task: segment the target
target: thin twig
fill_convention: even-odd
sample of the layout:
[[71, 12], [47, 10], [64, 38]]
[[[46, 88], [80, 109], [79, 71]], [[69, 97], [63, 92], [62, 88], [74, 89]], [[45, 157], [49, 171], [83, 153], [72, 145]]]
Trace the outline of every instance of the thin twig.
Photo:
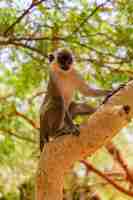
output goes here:
[[12, 130], [8, 129], [0, 129], [0, 132], [4, 132], [5, 133], [13, 136], [19, 139], [27, 141], [32, 143], [36, 143], [36, 141], [26, 137], [22, 136], [19, 135], [13, 132]]
[[[34, 41], [47, 40], [51, 41], [53, 39], [49, 37], [40, 37], [42, 36], [38, 37], [40, 36], [36, 36], [34, 37], [21, 37], [17, 38], [15, 37], [10, 39], [10, 41]], [[54, 38], [58, 40], [63, 40], [64, 42], [65, 38], [57, 37], [56, 37]]]
[[33, 120], [29, 118], [25, 115], [23, 113], [19, 112], [16, 110], [15, 113], [15, 115], [20, 117], [27, 121], [28, 123], [32, 125], [32, 127], [38, 130], [39, 129], [39, 125], [36, 124]]

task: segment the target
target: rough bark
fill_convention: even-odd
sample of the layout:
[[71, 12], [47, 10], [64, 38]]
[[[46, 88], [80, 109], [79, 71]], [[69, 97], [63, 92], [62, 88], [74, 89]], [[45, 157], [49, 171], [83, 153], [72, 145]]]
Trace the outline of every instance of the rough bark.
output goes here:
[[80, 130], [80, 136], [77, 137], [72, 135], [66, 135], [58, 138], [52, 142], [45, 145], [42, 153], [41, 154], [37, 173], [36, 186], [36, 200], [63, 200], [63, 182], [64, 176], [68, 171], [74, 162], [77, 160], [83, 159], [83, 157], [89, 156], [93, 154], [97, 150], [104, 145], [114, 137], [121, 129], [127, 125], [129, 121], [133, 116], [133, 80], [128, 85], [121, 89], [115, 94], [91, 116], [86, 123], [82, 124]]

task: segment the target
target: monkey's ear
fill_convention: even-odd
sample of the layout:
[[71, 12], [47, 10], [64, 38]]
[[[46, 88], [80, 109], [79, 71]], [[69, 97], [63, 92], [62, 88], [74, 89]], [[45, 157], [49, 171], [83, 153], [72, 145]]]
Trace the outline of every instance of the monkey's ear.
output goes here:
[[55, 58], [56, 57], [52, 54], [49, 54], [48, 57], [49, 62], [51, 63]]

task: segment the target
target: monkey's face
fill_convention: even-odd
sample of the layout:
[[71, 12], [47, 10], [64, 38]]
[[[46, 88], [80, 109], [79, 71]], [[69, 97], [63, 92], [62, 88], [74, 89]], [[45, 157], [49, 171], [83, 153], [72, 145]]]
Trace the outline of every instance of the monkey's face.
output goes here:
[[57, 61], [60, 65], [60, 68], [64, 70], [69, 70], [71, 66], [71, 65], [73, 62], [73, 58], [71, 52], [70, 52], [66, 50], [61, 50], [63, 51], [58, 52], [57, 57]]

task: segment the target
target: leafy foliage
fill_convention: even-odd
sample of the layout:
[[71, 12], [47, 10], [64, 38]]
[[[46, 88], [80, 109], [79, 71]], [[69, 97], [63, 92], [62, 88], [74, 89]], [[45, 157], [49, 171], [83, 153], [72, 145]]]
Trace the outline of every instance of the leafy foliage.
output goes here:
[[[73, 51], [76, 61], [77, 68], [89, 84], [106, 89], [116, 88], [120, 83], [125, 83], [133, 77], [133, 11], [132, 0], [106, 1], [91, 1], [86, 0], [76, 1], [58, 0], [44, 1], [37, 6], [33, 6], [21, 20], [13, 26], [12, 25], [25, 10], [29, 5], [28, 1], [21, 1], [1, 0], [0, 3], [0, 103], [0, 171], [1, 175], [0, 186], [0, 198], [8, 200], [14, 199], [18, 200], [21, 192], [19, 188], [29, 179], [34, 175], [39, 152], [38, 143], [39, 133], [37, 127], [39, 127], [39, 109], [46, 87], [48, 78], [49, 66], [47, 58], [48, 54], [61, 47], [68, 47]], [[105, 187], [102, 190], [99, 186], [98, 190], [102, 199], [131, 199], [124, 196], [119, 198], [120, 195], [110, 187]], [[110, 163], [107, 152], [101, 150], [99, 154], [94, 155], [91, 161], [100, 167], [99, 163], [107, 169]], [[130, 154], [132, 151], [127, 139], [131, 133], [132, 127], [129, 132], [128, 128], [125, 135], [121, 134], [120, 138], [115, 140], [117, 145], [129, 149]], [[101, 101], [101, 99], [96, 100], [88, 98], [85, 100], [94, 105], [98, 105]], [[99, 178], [93, 177], [95, 181], [89, 180], [90, 177], [86, 180], [85, 185], [92, 184], [99, 181]], [[73, 194], [76, 200], [81, 195], [73, 190]], [[76, 100], [84, 98], [76, 94]], [[133, 164], [131, 156], [128, 161]], [[79, 117], [76, 121], [83, 121]], [[10, 30], [5, 34], [8, 28]], [[16, 176], [20, 176], [17, 180]], [[6, 181], [8, 178], [8, 184]], [[89, 198], [91, 199], [91, 193]]]

